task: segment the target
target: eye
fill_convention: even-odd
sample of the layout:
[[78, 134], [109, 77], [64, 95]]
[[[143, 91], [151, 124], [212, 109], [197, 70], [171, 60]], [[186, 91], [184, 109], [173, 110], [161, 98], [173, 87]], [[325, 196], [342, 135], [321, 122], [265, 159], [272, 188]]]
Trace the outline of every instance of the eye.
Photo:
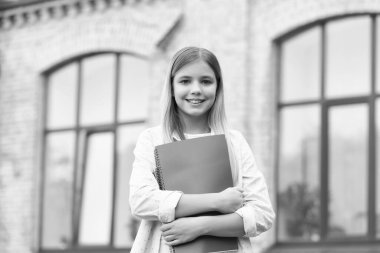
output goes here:
[[208, 79], [204, 79], [200, 82], [203, 84], [208, 85], [213, 84], [213, 80]]
[[179, 81], [179, 83], [184, 84], [189, 84], [190, 82], [190, 80], [188, 79], [183, 79]]

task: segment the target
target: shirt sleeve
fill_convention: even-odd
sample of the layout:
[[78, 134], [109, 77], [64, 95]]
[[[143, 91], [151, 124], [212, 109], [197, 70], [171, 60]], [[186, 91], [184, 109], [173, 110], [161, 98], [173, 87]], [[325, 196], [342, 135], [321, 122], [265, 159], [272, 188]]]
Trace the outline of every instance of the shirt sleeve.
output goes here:
[[150, 132], [146, 130], [139, 137], [134, 152], [135, 158], [130, 179], [130, 192], [129, 199], [132, 215], [142, 219], [151, 220], [158, 220], [165, 223], [173, 221], [175, 218], [175, 209], [182, 194], [182, 192], [176, 191], [168, 191], [160, 190], [157, 182], [153, 174], [155, 166], [154, 155], [154, 146]]
[[239, 145], [241, 149], [238, 162], [241, 175], [244, 198], [244, 203], [242, 207], [235, 212], [242, 217], [244, 226], [245, 236], [248, 237], [254, 237], [270, 229], [275, 219], [275, 215], [270, 200], [266, 183], [263, 175], [258, 168], [252, 152], [248, 144], [242, 135], [239, 132], [240, 138]]

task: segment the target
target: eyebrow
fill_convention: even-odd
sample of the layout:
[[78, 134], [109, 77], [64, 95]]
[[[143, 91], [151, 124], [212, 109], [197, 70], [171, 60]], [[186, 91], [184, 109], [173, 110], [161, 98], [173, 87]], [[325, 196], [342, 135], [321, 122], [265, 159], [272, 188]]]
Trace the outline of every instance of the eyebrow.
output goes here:
[[[214, 79], [214, 77], [208, 75], [204, 75], [204, 76], [199, 77], [202, 78], [207, 78]], [[191, 76], [181, 76], [178, 78], [194, 78]]]

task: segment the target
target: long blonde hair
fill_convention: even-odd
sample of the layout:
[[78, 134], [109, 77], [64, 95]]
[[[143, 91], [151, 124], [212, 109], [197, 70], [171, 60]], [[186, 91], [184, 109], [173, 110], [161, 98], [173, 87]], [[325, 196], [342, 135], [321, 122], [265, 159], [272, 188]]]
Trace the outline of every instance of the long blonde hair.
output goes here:
[[214, 72], [217, 83], [216, 97], [213, 105], [208, 114], [208, 123], [210, 128], [217, 134], [225, 134], [229, 149], [230, 159], [234, 181], [236, 184], [238, 177], [238, 171], [236, 168], [236, 162], [228, 129], [224, 101], [224, 93], [223, 80], [220, 65], [215, 55], [207, 49], [196, 47], [185, 47], [178, 51], [173, 57], [169, 65], [161, 100], [162, 110], [162, 116], [161, 121], [163, 133], [164, 141], [166, 143], [173, 141], [173, 134], [177, 134], [180, 139], [182, 140], [186, 139], [184, 135], [183, 128], [179, 117], [177, 104], [176, 104], [173, 92], [173, 80], [177, 72], [186, 65], [196, 61], [201, 60], [208, 64]]
[[172, 59], [170, 63], [162, 96], [162, 123], [165, 142], [170, 142], [174, 133], [178, 134], [181, 140], [185, 139], [183, 131], [183, 127], [179, 118], [177, 105], [174, 98], [173, 91], [173, 79], [177, 72], [186, 65], [196, 61], [201, 60], [208, 64], [214, 72], [217, 82], [216, 96], [215, 101], [208, 114], [208, 122], [209, 126], [215, 133], [219, 133], [221, 134], [226, 132], [227, 124], [224, 103], [224, 95], [223, 82], [220, 65], [215, 55], [208, 50], [203, 48], [193, 47], [185, 47], [177, 52]]

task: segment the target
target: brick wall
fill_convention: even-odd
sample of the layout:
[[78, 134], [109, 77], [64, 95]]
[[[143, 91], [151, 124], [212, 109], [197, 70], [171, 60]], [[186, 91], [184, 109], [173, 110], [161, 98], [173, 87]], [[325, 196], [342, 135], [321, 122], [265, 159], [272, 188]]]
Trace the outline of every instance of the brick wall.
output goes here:
[[[61, 0], [22, 8], [0, 14], [3, 19], [0, 31], [0, 187], [0, 253], [34, 252], [37, 248], [39, 188], [41, 123], [42, 119], [42, 84], [41, 73], [58, 63], [79, 55], [100, 50], [130, 52], [146, 56], [152, 62], [150, 103], [150, 124], [154, 125], [159, 122], [158, 105], [169, 58], [181, 47], [191, 45], [205, 47], [214, 52], [220, 61], [224, 76], [227, 112], [231, 126], [243, 132], [253, 148], [259, 165], [267, 179], [271, 195], [274, 202], [275, 130], [275, 109], [276, 86], [274, 77], [276, 61], [272, 41], [277, 37], [302, 25], [331, 16], [353, 13], [380, 11], [380, 0], [321, 0], [317, 1], [287, 0], [184, 0], [129, 1], [113, 0], [108, 2], [99, 0], [92, 6], [86, 3], [80, 9], [72, 7], [69, 0]], [[274, 242], [274, 229], [254, 241], [258, 251]], [[164, 47], [157, 48], [157, 43], [163, 39], [178, 20], [180, 21], [170, 35], [166, 37]], [[30, 14], [26, 20], [16, 13], [21, 11]], [[53, 6], [65, 3], [69, 7], [63, 10]], [[36, 16], [35, 9], [43, 10]], [[49, 11], [50, 6], [57, 11]]]

